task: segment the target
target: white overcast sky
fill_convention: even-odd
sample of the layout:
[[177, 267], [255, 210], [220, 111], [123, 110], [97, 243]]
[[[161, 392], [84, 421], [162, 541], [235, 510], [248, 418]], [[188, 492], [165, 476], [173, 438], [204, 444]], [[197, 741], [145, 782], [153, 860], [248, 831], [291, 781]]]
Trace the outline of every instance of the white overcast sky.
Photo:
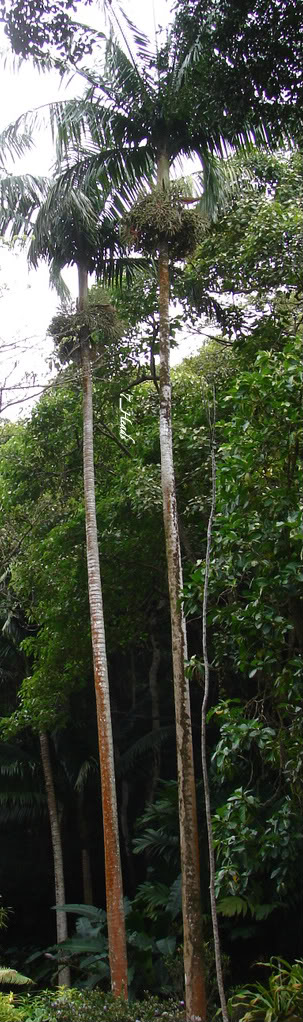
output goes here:
[[[58, 299], [55, 293], [48, 288], [48, 270], [44, 265], [36, 271], [28, 271], [25, 253], [9, 250], [0, 244], [0, 386], [11, 386], [11, 390], [3, 394], [3, 415], [16, 419], [20, 413], [20, 404], [10, 404], [21, 396], [13, 389], [26, 372], [34, 371], [38, 382], [45, 379], [45, 360], [52, 347], [46, 337], [47, 327], [58, 305]], [[10, 54], [2, 27], [0, 27], [0, 50], [7, 55], [0, 62], [0, 93], [2, 100], [0, 115], [0, 131], [28, 110], [65, 96], [79, 95], [81, 91], [81, 80], [74, 79], [67, 87], [60, 82], [59, 76], [55, 71], [42, 74], [34, 70], [30, 62], [25, 62], [19, 70], [13, 70], [13, 59]], [[124, 0], [123, 6], [132, 21], [153, 39], [160, 24], [165, 30], [171, 19], [171, 0]], [[36, 137], [34, 150], [13, 167], [16, 173], [46, 174], [54, 161], [49, 133], [45, 132]], [[90, 8], [81, 3], [77, 7], [77, 20], [82, 20], [102, 30], [103, 26], [102, 6], [95, 2]], [[76, 294], [76, 273], [71, 269], [66, 277], [70, 290]], [[22, 415], [30, 406], [31, 402], [23, 406]], [[11, 346], [16, 339], [17, 345], [16, 353]], [[9, 401], [11, 408], [4, 410]]]

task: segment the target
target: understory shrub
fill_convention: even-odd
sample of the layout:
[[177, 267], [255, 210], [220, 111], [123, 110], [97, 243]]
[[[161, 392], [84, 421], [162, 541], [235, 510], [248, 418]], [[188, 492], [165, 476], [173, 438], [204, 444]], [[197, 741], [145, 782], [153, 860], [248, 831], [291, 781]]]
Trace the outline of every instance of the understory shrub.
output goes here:
[[25, 1022], [25, 1017], [22, 1011], [16, 1007], [15, 997], [12, 993], [6, 994], [0, 993], [0, 1022]]
[[272, 958], [269, 963], [258, 963], [261, 967], [271, 969], [271, 974], [266, 985], [258, 982], [249, 987], [237, 990], [230, 1000], [228, 1005], [232, 1022], [302, 1022], [303, 1016], [303, 960], [297, 960], [293, 965], [281, 959]]
[[[185, 1018], [184, 1003], [171, 1000], [162, 1003], [156, 996], [147, 998], [141, 1002], [137, 1001], [127, 1002], [122, 998], [114, 998], [112, 994], [96, 990], [91, 991], [85, 990], [60, 988], [60, 990], [47, 990], [36, 996], [24, 995], [18, 999], [19, 1005], [23, 1012], [17, 1017], [25, 1022], [184, 1022]], [[3, 1022], [10, 1022], [10, 1017], [6, 1020], [3, 1015]]]

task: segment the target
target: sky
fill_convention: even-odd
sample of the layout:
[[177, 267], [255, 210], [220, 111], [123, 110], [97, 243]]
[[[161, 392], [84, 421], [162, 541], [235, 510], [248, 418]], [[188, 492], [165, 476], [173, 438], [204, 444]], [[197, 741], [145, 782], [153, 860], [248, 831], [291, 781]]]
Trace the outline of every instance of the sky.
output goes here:
[[[20, 250], [19, 243], [13, 249], [0, 243], [0, 386], [10, 388], [2, 392], [2, 415], [14, 419], [21, 415], [27, 414], [32, 404], [32, 394], [39, 394], [48, 374], [47, 357], [51, 354], [52, 345], [47, 336], [47, 328], [59, 304], [57, 294], [49, 288], [47, 267], [42, 265], [36, 271], [28, 269], [25, 252]], [[57, 99], [80, 94], [83, 80], [74, 80], [65, 85], [61, 82], [57, 72], [38, 73], [28, 60], [18, 69], [8, 46], [2, 27], [0, 27], [0, 95], [5, 98], [0, 111], [0, 131], [28, 110]], [[160, 25], [165, 29], [170, 20], [170, 0], [124, 0], [124, 9], [134, 23], [153, 39]], [[34, 150], [13, 167], [15, 173], [47, 174], [52, 166], [54, 156], [49, 132], [45, 130], [36, 136]], [[101, 29], [103, 25], [102, 4], [95, 2], [90, 8], [81, 3], [77, 6], [77, 18]], [[64, 274], [73, 297], [76, 297], [76, 271], [72, 269]], [[34, 374], [36, 389], [31, 389], [32, 379]], [[22, 380], [22, 389], [17, 386]], [[175, 360], [181, 357], [174, 354]]]

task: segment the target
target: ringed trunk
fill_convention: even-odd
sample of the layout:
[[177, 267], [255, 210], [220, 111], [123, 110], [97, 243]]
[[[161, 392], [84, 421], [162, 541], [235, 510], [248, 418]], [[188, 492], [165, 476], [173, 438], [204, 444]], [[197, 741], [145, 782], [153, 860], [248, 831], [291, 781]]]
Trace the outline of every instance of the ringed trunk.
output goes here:
[[[187, 644], [184, 611], [179, 597], [183, 586], [173, 455], [171, 410], [170, 349], [169, 324], [169, 270], [168, 245], [162, 242], [159, 252], [159, 314], [160, 364], [160, 436], [162, 492], [172, 638], [172, 656], [175, 708], [181, 864], [184, 960], [186, 1007], [186, 1018], [206, 1020], [206, 1001], [203, 956], [202, 921], [196, 797], [194, 772], [189, 684], [185, 674], [185, 662], [187, 658]], [[160, 153], [156, 169], [158, 184], [164, 188], [169, 184], [169, 162], [166, 153]]]
[[[63, 859], [61, 835], [53, 778], [52, 766], [50, 757], [49, 742], [47, 732], [41, 732], [39, 736], [41, 755], [46, 791], [51, 834], [54, 868], [55, 892], [55, 901], [56, 905], [64, 905], [66, 901], [65, 892]], [[56, 920], [57, 942], [59, 944], [66, 940], [68, 936], [66, 911], [56, 912]], [[70, 970], [68, 966], [59, 966], [58, 973], [58, 984], [70, 987], [71, 983], [70, 978]]]
[[[111, 716], [104, 621], [96, 515], [93, 441], [93, 413], [91, 364], [88, 343], [84, 338], [81, 347], [83, 394], [83, 459], [88, 587], [93, 656], [101, 782], [105, 861], [105, 878], [110, 970], [112, 991], [115, 996], [124, 995], [127, 999], [127, 964], [124, 910], [116, 793]], [[87, 271], [79, 266], [79, 307], [81, 308], [87, 293]]]

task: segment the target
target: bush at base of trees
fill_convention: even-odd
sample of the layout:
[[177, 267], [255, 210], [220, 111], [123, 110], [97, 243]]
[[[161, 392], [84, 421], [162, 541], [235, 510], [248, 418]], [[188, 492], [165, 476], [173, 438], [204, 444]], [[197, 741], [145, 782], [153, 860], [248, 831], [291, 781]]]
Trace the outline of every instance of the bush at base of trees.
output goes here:
[[112, 994], [104, 993], [99, 990], [92, 991], [62, 988], [58, 990], [47, 990], [34, 997], [26, 995], [19, 998], [20, 1018], [24, 1022], [106, 1022], [151, 1022], [184, 1022], [185, 1017], [184, 1002], [169, 1000], [161, 1003], [157, 997], [149, 997], [142, 1001], [125, 1002], [124, 998], [114, 998]]

